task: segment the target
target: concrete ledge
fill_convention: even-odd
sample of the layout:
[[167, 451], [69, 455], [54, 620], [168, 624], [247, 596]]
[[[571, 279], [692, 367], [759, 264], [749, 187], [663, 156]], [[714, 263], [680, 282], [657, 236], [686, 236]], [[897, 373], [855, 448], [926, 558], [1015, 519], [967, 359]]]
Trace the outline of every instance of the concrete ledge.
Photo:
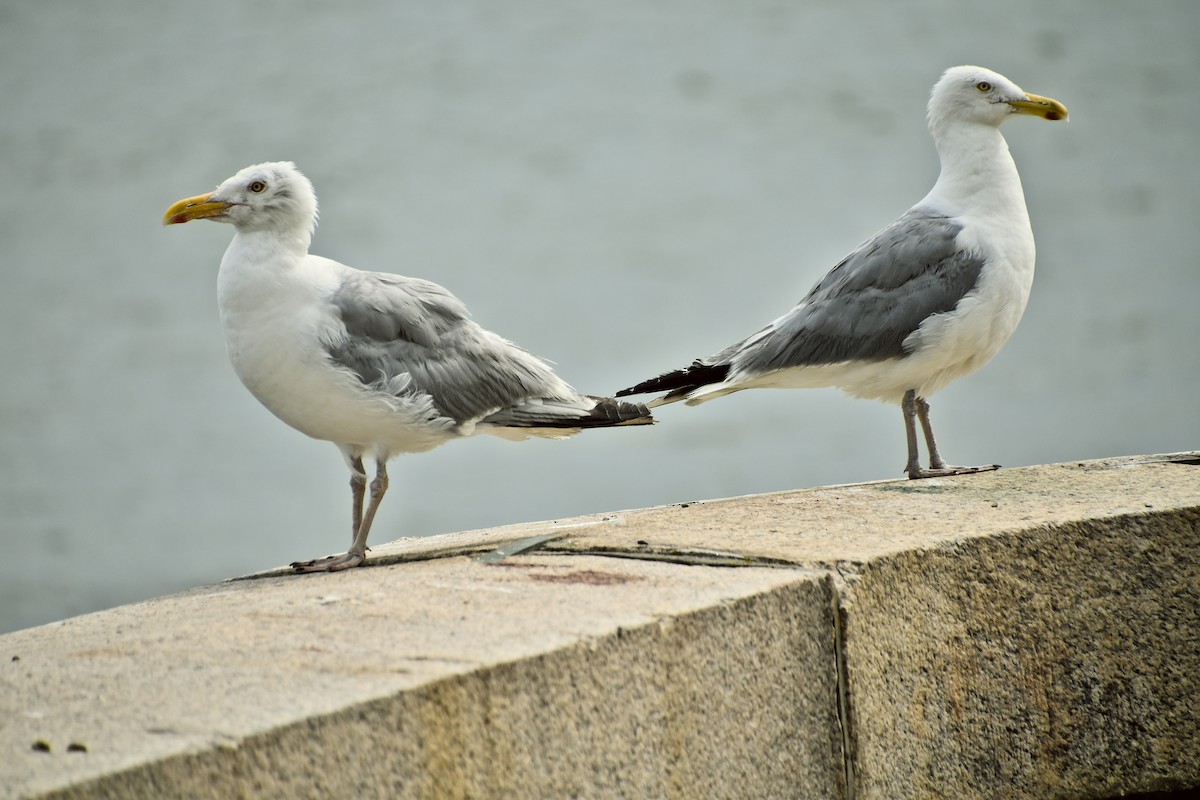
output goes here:
[[[961, 478], [839, 486], [392, 542], [372, 552], [372, 567], [332, 576], [256, 576], [0, 636], [0, 797], [554, 797], [1106, 797], [1200, 785], [1200, 495], [1200, 453], [1012, 469]], [[504, 547], [515, 553], [483, 562], [477, 556]]]

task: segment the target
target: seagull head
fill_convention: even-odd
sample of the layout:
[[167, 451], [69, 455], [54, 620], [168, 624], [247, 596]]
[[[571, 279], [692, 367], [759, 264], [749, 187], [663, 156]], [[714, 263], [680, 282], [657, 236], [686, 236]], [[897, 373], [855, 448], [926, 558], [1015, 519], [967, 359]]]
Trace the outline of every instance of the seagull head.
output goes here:
[[197, 218], [232, 223], [240, 232], [259, 231], [275, 231], [281, 233], [297, 233], [311, 238], [317, 219], [317, 201], [311, 182], [290, 162], [269, 162], [246, 167], [224, 181], [212, 192], [178, 201], [167, 210], [163, 219], [164, 224], [181, 224]]
[[1006, 77], [994, 71], [979, 66], [958, 66], [947, 70], [933, 88], [929, 102], [928, 115], [930, 129], [935, 131], [950, 123], [961, 122], [997, 126], [1009, 117], [1020, 114], [1036, 116], [1048, 120], [1068, 120], [1068, 110], [1059, 101], [1026, 92]]

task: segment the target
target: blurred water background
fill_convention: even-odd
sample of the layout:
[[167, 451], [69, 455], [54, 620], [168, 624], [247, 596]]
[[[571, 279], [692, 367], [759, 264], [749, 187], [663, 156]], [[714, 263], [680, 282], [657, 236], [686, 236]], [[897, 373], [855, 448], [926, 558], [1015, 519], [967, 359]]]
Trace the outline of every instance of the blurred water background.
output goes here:
[[[345, 548], [349, 538], [347, 472], [335, 448], [291, 431], [253, 401], [227, 366], [214, 296], [215, 271], [232, 229], [202, 222], [164, 230], [159, 218], [173, 200], [208, 190], [242, 166], [265, 160], [294, 159], [315, 183], [323, 208], [313, 251], [358, 267], [428, 277], [458, 293], [480, 322], [557, 363], [561, 374], [584, 391], [607, 393], [725, 346], [787, 309], [842, 255], [924, 195], [938, 172], [923, 116], [928, 89], [946, 66], [981, 63], [1071, 108], [1069, 125], [1019, 118], [1004, 129], [1022, 173], [1038, 246], [1038, 278], [1021, 328], [993, 363], [933, 398], [941, 444], [952, 462], [1016, 465], [1200, 448], [1200, 273], [1195, 241], [1200, 219], [1200, 5], [1191, 0], [992, 3], [723, 0], [579, 2], [171, 2], [50, 0], [0, 3], [0, 630], [11, 630]], [[568, 442], [473, 439], [392, 463], [392, 489], [373, 530], [374, 540], [797, 487], [900, 477], [905, 453], [899, 409], [823, 391], [748, 392], [697, 408], [666, 407], [656, 428], [587, 432]]]

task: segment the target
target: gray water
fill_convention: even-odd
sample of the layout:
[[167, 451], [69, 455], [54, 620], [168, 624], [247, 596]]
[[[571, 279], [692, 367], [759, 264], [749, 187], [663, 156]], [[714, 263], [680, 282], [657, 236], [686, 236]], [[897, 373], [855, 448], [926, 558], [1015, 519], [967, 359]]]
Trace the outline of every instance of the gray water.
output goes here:
[[[938, 167], [922, 118], [928, 89], [946, 66], [979, 62], [1071, 108], [1069, 125], [1019, 118], [1004, 129], [1022, 173], [1038, 245], [1038, 274], [1023, 325], [994, 362], [933, 398], [940, 441], [952, 462], [1018, 465], [1200, 447], [1200, 272], [1195, 242], [1200, 220], [1200, 3], [1135, 3], [779, 2], [425, 3], [207, 2], [0, 3], [0, 549], [0, 630], [19, 628], [345, 548], [349, 538], [347, 473], [333, 445], [309, 440], [275, 420], [242, 389], [226, 363], [214, 299], [215, 270], [232, 230], [208, 222], [163, 229], [159, 218], [173, 200], [205, 191], [250, 162], [292, 158], [314, 180], [323, 208], [313, 250], [354, 266], [428, 277], [458, 293], [480, 322], [557, 363], [562, 375], [586, 392], [609, 392], [730, 344], [788, 308], [842, 255], [926, 193]], [[666, 407], [656, 428], [587, 432], [568, 442], [475, 439], [393, 462], [392, 490], [375, 525], [373, 540], [788, 488], [899, 477], [905, 456], [899, 410], [826, 391], [748, 392], [697, 408]]]

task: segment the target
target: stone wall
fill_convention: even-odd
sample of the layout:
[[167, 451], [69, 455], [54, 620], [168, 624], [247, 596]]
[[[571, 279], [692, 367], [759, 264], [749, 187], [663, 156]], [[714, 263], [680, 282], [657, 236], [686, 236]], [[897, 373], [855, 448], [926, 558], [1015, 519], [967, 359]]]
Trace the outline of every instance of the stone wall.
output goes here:
[[0, 636], [0, 797], [508, 797], [1095, 798], [1200, 787], [1200, 492], [1200, 457], [1184, 453], [1023, 468], [955, 478], [826, 487], [393, 542], [374, 549], [369, 567], [335, 575], [293, 576], [276, 571]]

